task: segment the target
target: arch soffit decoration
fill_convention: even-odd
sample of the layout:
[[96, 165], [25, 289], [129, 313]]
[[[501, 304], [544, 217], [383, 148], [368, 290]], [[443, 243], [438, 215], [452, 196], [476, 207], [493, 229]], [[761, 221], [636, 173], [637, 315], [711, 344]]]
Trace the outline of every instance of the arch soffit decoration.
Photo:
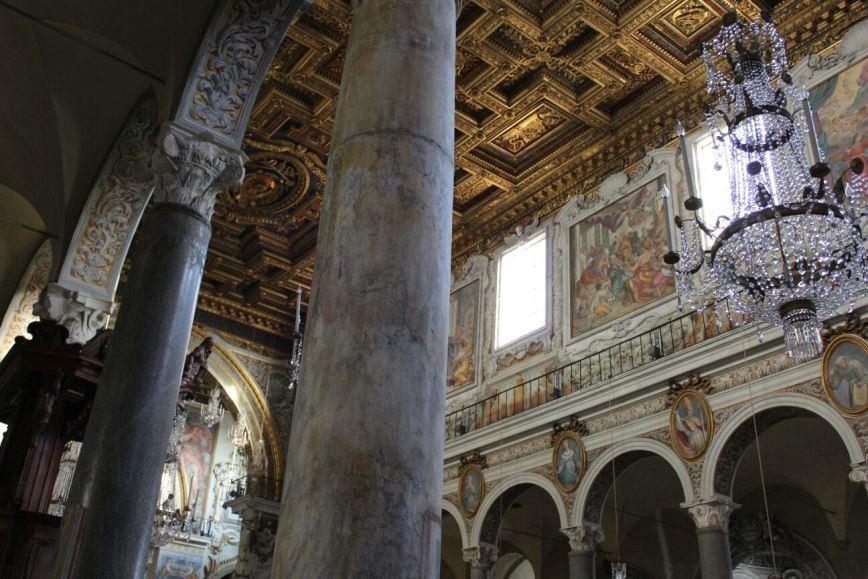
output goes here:
[[788, 393], [786, 394], [773, 394], [757, 399], [735, 412], [719, 430], [709, 446], [703, 467], [701, 482], [701, 493], [703, 497], [710, 497], [715, 495], [715, 480], [719, 462], [729, 442], [740, 427], [755, 414], [772, 409], [787, 408], [804, 411], [828, 423], [838, 433], [852, 464], [862, 463], [866, 460], [856, 435], [845, 419], [829, 405], [807, 395]]
[[[287, 29], [298, 10], [311, 4], [313, 0], [279, 0], [273, 3], [254, 0], [223, 0], [203, 38], [174, 117], [176, 123], [193, 134], [201, 134], [232, 149], [239, 148], [261, 84]], [[153, 187], [152, 179], [134, 170], [155, 151], [154, 135], [158, 128], [157, 101], [150, 97], [135, 108], [110, 153], [86, 202], [60, 272], [59, 282], [70, 290], [81, 291], [101, 303], [87, 304], [107, 313], [111, 305], [124, 260]]]
[[450, 514], [455, 520], [459, 529], [462, 549], [468, 548], [469, 544], [469, 539], [466, 526], [463, 518], [457, 506], [448, 500], [442, 499], [441, 502], [442, 506], [442, 510]]
[[[206, 337], [213, 338], [213, 349], [208, 362], [208, 371], [216, 378], [222, 389], [235, 405], [244, 419], [251, 434], [262, 432], [263, 436], [265, 461], [267, 476], [276, 482], [283, 476], [283, 467], [280, 455], [280, 442], [275, 423], [262, 391], [254, 379], [229, 349], [225, 341], [218, 336], [194, 328], [188, 348], [188, 353]], [[281, 490], [276, 487], [275, 494]], [[257, 450], [253, 444], [255, 454]]]
[[[607, 449], [603, 454], [595, 459], [588, 470], [578, 488], [576, 504], [572, 517], [571, 526], [578, 526], [582, 525], [589, 497], [601, 472], [610, 465], [611, 461], [630, 453], [640, 453], [646, 455], [655, 455], [666, 461], [672, 468], [681, 484], [685, 502], [692, 502], [696, 499], [686, 465], [672, 448], [660, 442], [650, 439], [638, 438], [625, 441]], [[590, 521], [596, 523], [599, 521]]]
[[551, 498], [558, 513], [561, 529], [569, 526], [569, 520], [565, 503], [555, 485], [550, 479], [535, 473], [520, 473], [501, 481], [490, 490], [486, 491], [484, 499], [473, 521], [473, 525], [471, 530], [469, 547], [480, 545], [483, 528], [491, 508], [504, 493], [519, 485], [530, 485], [538, 487], [545, 491]]

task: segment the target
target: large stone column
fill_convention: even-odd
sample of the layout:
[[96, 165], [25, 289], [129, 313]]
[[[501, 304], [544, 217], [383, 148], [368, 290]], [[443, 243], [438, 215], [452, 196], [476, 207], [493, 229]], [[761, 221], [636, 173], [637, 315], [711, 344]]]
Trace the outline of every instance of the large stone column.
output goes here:
[[[273, 578], [303, 578], [410, 577], [426, 579], [438, 576], [444, 429], [444, 405], [452, 207], [456, 0], [353, 0], [355, 12], [348, 45], [328, 167], [327, 187], [319, 231], [316, 272], [306, 328], [303, 370], [293, 421]], [[342, 537], [341, 549], [317, 548], [334, 542], [334, 537]]]
[[142, 577], [147, 566], [148, 548], [187, 345], [211, 231], [209, 223], [215, 197], [226, 186], [240, 182], [243, 170], [242, 155], [183, 133], [169, 125], [161, 136], [162, 166], [150, 213], [142, 224], [126, 290], [87, 427], [63, 524], [55, 577], [86, 579]]
[[464, 549], [463, 554], [463, 560], [471, 565], [470, 579], [488, 579], [492, 565], [496, 562], [498, 555], [498, 549], [493, 545], [484, 543], [479, 546]]
[[740, 506], [723, 497], [702, 500], [686, 506], [697, 527], [697, 535], [702, 579], [732, 579], [732, 566], [729, 542], [728, 524], [730, 513]]
[[562, 529], [561, 532], [568, 537], [571, 549], [569, 556], [570, 579], [595, 579], [596, 566], [595, 555], [597, 545], [604, 540], [602, 530], [598, 525], [585, 524], [581, 526]]

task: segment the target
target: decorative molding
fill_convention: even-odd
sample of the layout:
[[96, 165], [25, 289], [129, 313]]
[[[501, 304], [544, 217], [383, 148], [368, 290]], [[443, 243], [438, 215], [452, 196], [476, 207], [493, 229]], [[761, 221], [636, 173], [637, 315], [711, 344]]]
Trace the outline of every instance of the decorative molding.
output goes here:
[[863, 320], [860, 312], [854, 311], [848, 314], [843, 324], [837, 326], [828, 322], [825, 323], [821, 334], [824, 347], [828, 345], [835, 338], [845, 334], [852, 334], [860, 336], [864, 339], [868, 339], [868, 320]]
[[48, 282], [53, 259], [52, 245], [51, 240], [45, 240], [35, 252], [19, 284], [0, 325], [0, 360], [4, 357], [14, 344], [16, 336], [24, 336], [27, 332], [28, 325], [37, 319], [32, 310], [38, 301], [41, 292]]
[[95, 336], [99, 330], [105, 329], [108, 323], [112, 304], [91, 297], [86, 293], [69, 289], [58, 283], [50, 283], [43, 289], [38, 301], [33, 307], [33, 314], [43, 321], [53, 321], [66, 328], [69, 334], [67, 343], [83, 345]]
[[159, 138], [159, 150], [155, 159], [155, 164], [164, 170], [158, 172], [158, 184], [154, 192], [154, 203], [173, 203], [186, 206], [200, 214], [209, 222], [213, 213], [215, 201], [218, 194], [225, 189], [239, 186], [244, 176], [244, 155], [239, 151], [233, 151], [209, 141], [207, 135], [194, 136], [174, 124], [165, 124]]
[[701, 377], [698, 372], [693, 372], [688, 375], [687, 381], [680, 383], [674, 379], [670, 379], [669, 386], [666, 396], [667, 407], [671, 407], [677, 398], [684, 392], [690, 390], [695, 390], [701, 392], [706, 395], [710, 395], [714, 390], [711, 384], [711, 380], [706, 377]]
[[58, 282], [69, 289], [87, 293], [93, 298], [107, 302], [113, 301], [125, 258], [154, 185], [153, 173], [149, 164], [156, 146], [155, 138], [158, 127], [156, 100], [148, 99], [139, 105], [131, 114], [104, 164], [83, 210], [58, 277]]
[[206, 34], [197, 56], [194, 71], [185, 89], [176, 119], [194, 132], [207, 131], [221, 141], [232, 146], [240, 145], [260, 86], [295, 14], [300, 8], [312, 6], [312, 0], [226, 0], [221, 5]]
[[582, 436], [588, 436], [590, 433], [586, 424], [578, 419], [576, 415], [570, 417], [568, 421], [555, 422], [552, 426], [552, 431], [550, 438], [552, 445], [558, 437], [565, 432], [574, 432]]
[[463, 471], [468, 465], [478, 465], [482, 470], [489, 467], [487, 457], [477, 450], [472, 452], [469, 454], [461, 457], [459, 471]]
[[736, 509], [740, 508], [741, 505], [735, 503], [726, 497], [719, 495], [706, 499], [702, 499], [692, 504], [682, 505], [689, 513], [698, 529], [717, 529], [726, 532], [728, 529], [730, 514]]
[[604, 535], [601, 525], [587, 523], [580, 526], [572, 527], [561, 529], [561, 533], [567, 537], [572, 551], [586, 553], [591, 552], [595, 552], [598, 545], [604, 541]]
[[836, 49], [831, 51], [824, 51], [818, 54], [810, 54], [792, 68], [791, 75], [796, 85], [804, 85], [810, 88], [817, 85], [844, 70], [868, 54], [868, 20], [865, 20], [851, 27], [840, 41]]

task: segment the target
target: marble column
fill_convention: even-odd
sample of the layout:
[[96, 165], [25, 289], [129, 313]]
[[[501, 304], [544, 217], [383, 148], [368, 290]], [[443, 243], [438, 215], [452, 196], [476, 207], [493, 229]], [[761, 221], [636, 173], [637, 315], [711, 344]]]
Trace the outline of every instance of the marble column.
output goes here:
[[696, 524], [701, 572], [702, 579], [732, 579], [732, 566], [729, 542], [728, 524], [730, 514], [740, 506], [732, 502], [727, 497], [714, 497], [710, 499], [704, 499], [688, 505], [683, 505], [688, 511]]
[[151, 211], [142, 224], [123, 300], [88, 423], [65, 514], [54, 577], [89, 579], [116, 577], [143, 577], [147, 564], [149, 543], [180, 381], [211, 230], [209, 223], [216, 195], [228, 186], [238, 184], [243, 176], [243, 156], [167, 124], [160, 137], [161, 153], [154, 162], [158, 175]]
[[470, 563], [471, 567], [470, 579], [488, 579], [492, 565], [494, 564], [498, 556], [498, 549], [493, 545], [484, 543], [479, 546], [464, 549], [463, 556], [465, 562]]
[[597, 545], [604, 540], [602, 530], [599, 525], [587, 524], [580, 526], [567, 528], [560, 530], [568, 538], [571, 549], [569, 556], [570, 579], [595, 579], [596, 568], [595, 555]]
[[[438, 577], [444, 432], [444, 408], [454, 155], [455, 0], [353, 0], [354, 12], [330, 152], [310, 311], [307, 320], [301, 378], [291, 432], [292, 450], [288, 456], [273, 578]], [[343, 537], [340, 550], [311, 546], [332, 544], [335, 536]]]

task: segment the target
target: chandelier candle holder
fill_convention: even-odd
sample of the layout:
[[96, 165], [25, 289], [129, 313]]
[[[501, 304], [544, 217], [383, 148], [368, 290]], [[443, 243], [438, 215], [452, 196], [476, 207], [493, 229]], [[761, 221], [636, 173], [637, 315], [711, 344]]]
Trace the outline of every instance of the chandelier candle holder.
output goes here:
[[[733, 215], [718, 217], [715, 223], [704, 223], [700, 217], [702, 203], [695, 191], [681, 123], [677, 126], [689, 195], [683, 206], [693, 215], [689, 218], [673, 218], [679, 230], [680, 254], [672, 246], [663, 261], [674, 269], [680, 304], [701, 311], [713, 301], [725, 298], [746, 320], [783, 328], [787, 350], [792, 359], [808, 360], [822, 353], [821, 321], [837, 314], [842, 305], [854, 309], [856, 297], [864, 291], [868, 265], [862, 227], [866, 213], [866, 182], [863, 159], [855, 158], [834, 185], [816, 139], [807, 91], [796, 88], [789, 74], [784, 42], [767, 13], [757, 22], [745, 22], [729, 11], [717, 36], [704, 44], [702, 55], [707, 73], [707, 90], [712, 100], [705, 114], [716, 159], [715, 169], [728, 168]], [[805, 155], [807, 141], [815, 162], [811, 165]], [[710, 238], [710, 249], [704, 246], [702, 236]]]
[[203, 407], [201, 411], [201, 419], [204, 424], [210, 428], [221, 421], [224, 415], [225, 411], [220, 399], [220, 390], [219, 386], [213, 388], [210, 395], [208, 405]]
[[296, 295], [295, 321], [292, 346], [292, 355], [290, 360], [291, 370], [289, 388], [292, 389], [296, 387], [300, 379], [302, 347], [302, 334], [300, 333], [302, 290], [298, 285]]

